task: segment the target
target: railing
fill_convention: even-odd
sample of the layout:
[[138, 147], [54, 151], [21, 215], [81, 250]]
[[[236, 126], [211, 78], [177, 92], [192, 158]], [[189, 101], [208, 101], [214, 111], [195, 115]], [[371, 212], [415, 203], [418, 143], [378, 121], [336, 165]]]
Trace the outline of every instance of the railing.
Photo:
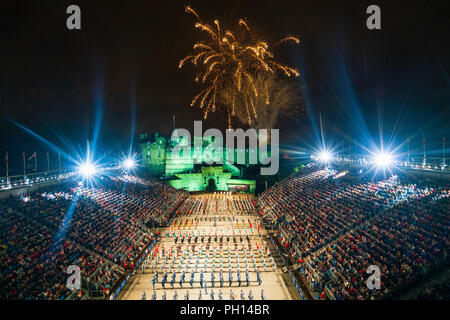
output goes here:
[[278, 254], [284, 266], [285, 265], [286, 267], [287, 263], [286, 265], [286, 260], [283, 256], [281, 252], [280, 252], [278, 247], [279, 247], [274, 241], [272, 237], [270, 235], [269, 237]]
[[132, 270], [130, 272], [126, 272], [118, 282], [112, 289], [110, 293], [109, 300], [114, 300], [115, 298], [120, 292], [127, 282], [128, 280], [132, 275], [134, 271], [134, 270], [138, 270], [139, 265], [142, 263], [143, 259], [147, 256], [149, 252], [157, 241], [159, 239], [155, 239], [145, 250], [141, 256], [139, 260]]
[[17, 175], [5, 177], [0, 177], [0, 191], [15, 189], [19, 188], [30, 187], [36, 185], [65, 179], [75, 175], [75, 172], [68, 170], [55, 170], [53, 171], [48, 171], [23, 175]]
[[[405, 168], [423, 171], [437, 172], [446, 173], [450, 173], [449, 159], [445, 159], [441, 157], [429, 157], [425, 158], [421, 157], [411, 157], [408, 159], [394, 159], [392, 164], [400, 168]], [[370, 161], [367, 157], [355, 155], [341, 155], [336, 157], [337, 160], [356, 164], [365, 165], [370, 165]]]
[[282, 262], [287, 268], [289, 275], [294, 285], [302, 299], [304, 300], [305, 298], [302, 291], [295, 278], [293, 274], [287, 265], [286, 259], [285, 259], [283, 255], [280, 251], [278, 247], [280, 247], [275, 242], [271, 236], [269, 236], [269, 237], [279, 256]]
[[[78, 174], [75, 169], [64, 169], [60, 170], [45, 171], [36, 173], [29, 173], [18, 175], [0, 177], [0, 191], [11, 190], [15, 189], [31, 187], [39, 184], [50, 183], [56, 181], [63, 180], [74, 176]], [[120, 165], [114, 164], [110, 164], [105, 166], [101, 168], [101, 173], [117, 170], [121, 170]]]
[[301, 251], [300, 251], [295, 243], [293, 243], [292, 246], [295, 251], [299, 257], [299, 258], [303, 258], [303, 255]]
[[336, 300], [335, 296], [334, 295], [325, 284], [325, 293], [329, 298], [331, 300]]
[[305, 298], [295, 278], [291, 271], [291, 270], [288, 269], [288, 272], [292, 281], [293, 281], [294, 285], [296, 288], [302, 299], [303, 301]]

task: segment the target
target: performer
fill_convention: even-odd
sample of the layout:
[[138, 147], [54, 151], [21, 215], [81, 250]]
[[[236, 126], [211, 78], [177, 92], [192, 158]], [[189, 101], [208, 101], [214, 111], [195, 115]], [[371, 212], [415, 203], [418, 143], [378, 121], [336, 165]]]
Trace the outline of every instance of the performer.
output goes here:
[[144, 289], [141, 299], [142, 300], [146, 300], [146, 293]]
[[152, 300], [156, 300], [156, 293], [157, 292], [153, 291]]
[[261, 277], [259, 272], [257, 270], [257, 280], [259, 285], [263, 284], [262, 283]]
[[195, 276], [193, 270], [191, 273], [191, 277], [190, 281], [191, 289], [193, 287], [194, 279]]
[[179, 282], [180, 286], [181, 288], [185, 279], [185, 271], [183, 271], [183, 273], [181, 277]]
[[204, 277], [203, 274], [203, 270], [200, 275], [200, 283], [201, 289], [203, 286]]
[[242, 289], [241, 288], [240, 296], [241, 300], [245, 300], [245, 295]]
[[229, 284], [230, 288], [232, 286], [233, 278], [232, 273], [233, 272], [229, 271]]
[[165, 284], [167, 281], [167, 270], [164, 275], [161, 283], [163, 288], [165, 288]]
[[246, 278], [247, 286], [251, 285], [250, 284], [249, 274], [247, 270], [246, 273]]
[[262, 288], [261, 290], [261, 299], [264, 300], [265, 300], [264, 290]]
[[170, 283], [172, 288], [174, 288], [174, 285], [176, 276], [176, 272], [174, 272], [172, 276], [171, 282]]
[[248, 296], [249, 300], [253, 300], [253, 295], [251, 289]]

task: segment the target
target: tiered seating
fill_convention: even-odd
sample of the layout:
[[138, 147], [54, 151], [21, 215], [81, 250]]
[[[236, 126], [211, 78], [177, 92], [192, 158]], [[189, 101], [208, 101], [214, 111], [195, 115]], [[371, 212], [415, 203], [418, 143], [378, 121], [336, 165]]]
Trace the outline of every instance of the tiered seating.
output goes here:
[[281, 182], [260, 197], [259, 203], [262, 208], [263, 214], [267, 214], [266, 219], [276, 226], [279, 222], [279, 234], [283, 244], [287, 247], [293, 242], [304, 255], [313, 252], [321, 247], [341, 233], [360, 223], [373, 215], [395, 198], [395, 191], [399, 183], [395, 178], [377, 183], [363, 182], [346, 171], [340, 172], [332, 170], [320, 170], [303, 176], [291, 177]]
[[87, 279], [97, 287], [101, 294], [108, 294], [110, 289], [122, 276], [124, 268], [133, 267], [133, 263], [150, 240], [150, 236], [142, 225], [148, 217], [167, 219], [166, 215], [182, 201], [185, 194], [159, 182], [127, 176], [112, 179], [104, 178], [95, 188], [85, 188], [78, 185], [76, 181], [67, 181], [57, 185], [49, 186], [37, 192], [0, 201], [0, 261], [1, 287], [0, 298], [13, 299], [66, 299], [71, 293], [65, 286], [68, 275], [66, 271], [68, 266], [73, 264], [80, 267], [83, 279]]
[[[337, 280], [330, 282], [329, 287], [337, 299], [365, 299], [385, 297], [389, 297], [398, 290], [412, 285], [415, 277], [423, 274], [437, 263], [442, 261], [438, 259], [447, 251], [446, 242], [449, 222], [450, 198], [443, 198], [437, 201], [430, 197], [416, 199], [407, 204], [393, 207], [381, 215], [342, 236], [339, 240], [329, 246], [323, 253], [309, 257], [312, 266], [319, 272], [332, 272]], [[382, 276], [382, 290], [369, 290], [365, 284], [367, 277], [366, 270], [369, 265], [380, 265]]]
[[[262, 194], [259, 200], [259, 205], [266, 221], [276, 227], [280, 241], [294, 260], [299, 263], [299, 271], [303, 274], [305, 283], [312, 293], [317, 293], [316, 298], [359, 299], [382, 298], [389, 297], [412, 285], [417, 278], [427, 273], [428, 269], [438, 266], [446, 256], [450, 206], [448, 198], [448, 186], [437, 184], [434, 189], [424, 186], [424, 183], [407, 178], [394, 176], [389, 179], [380, 181], [369, 181], [357, 172], [340, 168], [336, 170], [324, 169], [289, 177]], [[365, 280], [369, 277], [365, 272], [369, 265], [379, 265], [382, 273], [382, 290], [368, 290]]]
[[169, 215], [187, 196], [187, 192], [178, 191], [166, 184], [158, 181], [150, 180], [146, 180], [132, 176], [120, 176], [105, 180], [98, 188], [80, 188], [76, 190], [85, 195], [87, 194], [103, 207], [119, 216], [128, 222], [132, 223], [133, 221], [151, 219], [158, 220], [162, 223], [168, 222]]

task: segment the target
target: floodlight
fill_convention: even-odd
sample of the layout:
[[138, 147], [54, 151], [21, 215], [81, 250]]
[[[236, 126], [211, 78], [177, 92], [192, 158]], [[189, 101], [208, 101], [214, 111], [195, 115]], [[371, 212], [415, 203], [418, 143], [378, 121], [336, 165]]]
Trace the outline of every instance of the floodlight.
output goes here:
[[332, 157], [330, 153], [330, 152], [323, 150], [325, 151], [322, 151], [318, 154], [317, 158], [322, 162], [328, 162], [330, 161]]
[[380, 152], [376, 154], [375, 153], [373, 160], [374, 164], [378, 167], [387, 167], [391, 165], [393, 160], [392, 156], [390, 153], [384, 152]]
[[96, 174], [96, 170], [97, 171], [95, 167], [92, 163], [88, 162], [85, 162], [79, 166], [78, 171], [80, 174], [86, 178], [90, 177]]
[[127, 158], [123, 163], [123, 165], [127, 170], [132, 169], [136, 166], [135, 160], [131, 158]]

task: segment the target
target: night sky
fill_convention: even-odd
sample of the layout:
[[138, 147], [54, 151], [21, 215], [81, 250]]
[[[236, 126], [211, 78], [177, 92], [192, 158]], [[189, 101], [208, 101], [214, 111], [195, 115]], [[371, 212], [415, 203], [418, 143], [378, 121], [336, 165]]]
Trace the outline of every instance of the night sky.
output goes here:
[[[381, 125], [385, 138], [402, 142], [408, 133], [419, 145], [424, 131], [430, 150], [437, 150], [443, 134], [450, 140], [450, 40], [450, 19], [442, 1], [324, 1], [320, 0], [270, 1], [99, 1], [18, 1], [0, 4], [0, 146], [1, 158], [0, 175], [4, 174], [3, 153], [8, 150], [12, 172], [20, 172], [20, 153], [39, 151], [42, 155], [50, 148], [15, 125], [11, 120], [19, 123], [68, 152], [68, 146], [81, 147], [92, 137], [97, 107], [103, 104], [102, 123], [99, 141], [99, 152], [127, 150], [135, 116], [135, 134], [159, 131], [167, 136], [172, 130], [172, 115], [176, 116], [177, 127], [192, 128], [194, 120], [201, 120], [199, 108], [190, 108], [189, 104], [195, 92], [192, 68], [177, 69], [179, 60], [190, 52], [194, 41], [201, 39], [201, 34], [193, 27], [194, 18], [184, 12], [184, 4], [191, 4], [205, 19], [236, 22], [242, 16], [269, 41], [291, 34], [296, 35], [302, 40], [299, 46], [289, 46], [278, 55], [281, 61], [299, 69], [302, 94], [301, 112], [296, 117], [282, 117], [279, 122], [282, 144], [301, 147], [315, 144], [319, 112], [322, 116], [327, 140], [341, 143], [347, 136], [364, 144], [368, 135], [378, 142]], [[66, 28], [66, 8], [71, 4], [80, 5], [82, 13], [82, 30], [72, 32]], [[369, 4], [378, 4], [381, 8], [382, 29], [371, 31], [366, 28], [366, 9]], [[224, 115], [219, 113], [204, 122], [204, 127], [225, 128]]]

